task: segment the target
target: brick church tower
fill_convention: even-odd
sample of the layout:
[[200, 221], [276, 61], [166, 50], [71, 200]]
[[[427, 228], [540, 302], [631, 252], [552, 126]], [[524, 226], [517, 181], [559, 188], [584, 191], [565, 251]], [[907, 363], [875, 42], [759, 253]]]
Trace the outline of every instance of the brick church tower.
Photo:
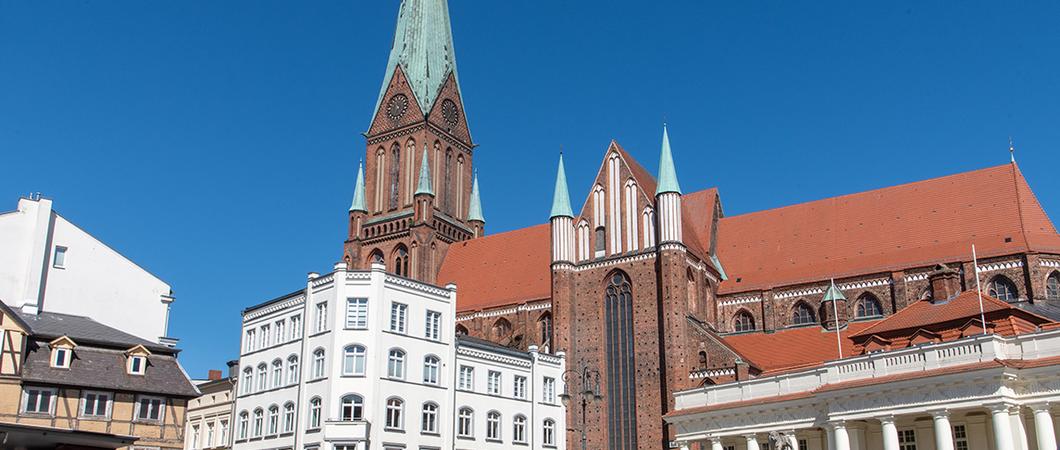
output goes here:
[[349, 213], [349, 233], [344, 245], [343, 260], [352, 268], [366, 268], [374, 261], [384, 262], [389, 272], [433, 283], [450, 244], [480, 236], [485, 232], [472, 164], [473, 144], [467, 123], [459, 86], [453, 42], [446, 0], [403, 0], [400, 6], [396, 29], [383, 82], [368, 131], [365, 164], [359, 167], [354, 197]]

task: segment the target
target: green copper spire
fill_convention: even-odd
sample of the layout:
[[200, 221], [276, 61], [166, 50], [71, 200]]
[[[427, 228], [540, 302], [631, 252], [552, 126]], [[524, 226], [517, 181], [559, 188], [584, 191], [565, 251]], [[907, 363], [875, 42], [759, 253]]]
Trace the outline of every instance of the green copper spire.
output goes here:
[[349, 211], [351, 212], [356, 211], [367, 212], [365, 205], [365, 188], [362, 163], [359, 163], [353, 200]]
[[573, 217], [572, 210], [570, 204], [562, 153], [560, 155], [557, 176], [555, 187], [553, 203], [551, 213], [551, 218], [560, 217]]
[[392, 80], [396, 68], [400, 65], [422, 111], [428, 114], [450, 72], [452, 73], [459, 89], [454, 48], [448, 8], [446, 0], [402, 0], [400, 7], [394, 37], [383, 81], [374, 112], [378, 112], [384, 96]]
[[656, 195], [669, 192], [673, 192], [678, 194], [682, 193], [679, 185], [674, 166], [672, 154], [667, 131], [664, 123], [662, 146], [659, 167], [659, 173], [657, 185]]
[[823, 301], [829, 301], [846, 300], [846, 298], [839, 288], [838, 288], [835, 283], [832, 279], [831, 284], [824, 294]]
[[425, 143], [424, 147], [420, 173], [417, 188], [414, 195], [426, 194], [433, 196], [435, 195], [432, 188], [430, 171], [429, 169], [427, 145]]
[[473, 184], [471, 194], [470, 204], [467, 221], [477, 221], [485, 223], [485, 220], [482, 213], [477, 176], [477, 170], [473, 179]]

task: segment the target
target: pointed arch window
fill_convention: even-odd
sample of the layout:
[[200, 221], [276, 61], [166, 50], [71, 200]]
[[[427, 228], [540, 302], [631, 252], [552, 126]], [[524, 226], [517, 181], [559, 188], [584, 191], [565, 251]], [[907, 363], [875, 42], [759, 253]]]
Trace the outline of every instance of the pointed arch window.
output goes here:
[[455, 333], [458, 335], [464, 335], [464, 336], [468, 335], [468, 330], [464, 325], [458, 324], [457, 324], [455, 328]]
[[605, 362], [607, 373], [607, 394], [609, 448], [614, 449], [631, 450], [637, 448], [637, 428], [635, 388], [635, 376], [636, 368], [634, 356], [633, 313], [631, 283], [625, 273], [616, 270], [605, 281], [606, 285], [604, 302], [605, 322]]
[[856, 305], [855, 318], [862, 318], [879, 317], [883, 315], [883, 310], [880, 302], [873, 294], [866, 293], [859, 298]]
[[743, 332], [754, 331], [756, 328], [753, 316], [748, 311], [740, 311], [733, 317], [733, 328], [735, 332]]
[[698, 313], [698, 301], [695, 276], [691, 268], [686, 268], [687, 286], [687, 307], [689, 312]]
[[579, 261], [583, 261], [589, 258], [590, 239], [589, 226], [588, 222], [582, 218], [578, 225], [577, 237], [578, 239], [578, 252], [577, 257]]
[[803, 325], [812, 324], [816, 322], [815, 316], [813, 311], [805, 302], [799, 302], [794, 307], [792, 311], [792, 325]]
[[398, 199], [400, 188], [401, 147], [398, 143], [394, 143], [391, 149], [389, 168], [389, 181], [388, 202], [390, 210], [398, 208]]
[[385, 156], [386, 153], [383, 147], [378, 147], [376, 154], [376, 161], [375, 166], [376, 170], [374, 191], [374, 207], [376, 212], [382, 212], [384, 209], [384, 205], [383, 201], [384, 197], [384, 182], [386, 177], [385, 164], [386, 159]]
[[407, 249], [403, 244], [397, 247], [394, 253], [394, 264], [393, 269], [394, 273], [400, 276], [410, 276], [409, 271], [409, 253]]
[[416, 144], [413, 139], [409, 139], [406, 143], [405, 151], [406, 155], [405, 174], [405, 188], [404, 202], [406, 205], [411, 204], [417, 176], [415, 171], [416, 153]]
[[[539, 338], [538, 342], [547, 349], [551, 342], [551, 338], [553, 331], [553, 321], [551, 313], [545, 312], [538, 318], [538, 330]], [[546, 352], [549, 350], [543, 350]]]
[[465, 218], [463, 201], [464, 197], [464, 180], [465, 162], [463, 154], [457, 155], [457, 168], [455, 174], [456, 181], [454, 190], [455, 206], [455, 218]]
[[1018, 291], [1014, 283], [1006, 277], [1002, 275], [998, 275], [989, 283], [989, 295], [997, 299], [1009, 302], [1014, 301], [1018, 299]]
[[1060, 300], [1060, 272], [1053, 272], [1047, 277], [1046, 284], [1046, 298], [1049, 300]]
[[502, 339], [509, 336], [512, 330], [512, 325], [506, 318], [501, 318], [494, 322], [491, 330], [492, 336], [494, 340], [499, 342]]
[[448, 214], [452, 216], [453, 194], [452, 190], [453, 186], [453, 153], [452, 148], [447, 148], [445, 153], [443, 187], [443, 197], [442, 202], [444, 211]]

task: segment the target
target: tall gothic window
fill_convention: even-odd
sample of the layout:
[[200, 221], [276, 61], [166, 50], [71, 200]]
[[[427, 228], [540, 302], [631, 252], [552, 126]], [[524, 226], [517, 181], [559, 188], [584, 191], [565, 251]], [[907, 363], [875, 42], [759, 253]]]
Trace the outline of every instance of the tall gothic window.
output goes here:
[[635, 383], [633, 316], [631, 286], [629, 279], [624, 273], [615, 271], [608, 279], [605, 297], [606, 351], [609, 450], [637, 450]]
[[447, 148], [445, 155], [444, 172], [443, 205], [443, 209], [447, 214], [452, 215], [453, 199], [453, 195], [452, 191], [453, 187], [453, 152], [451, 148]]
[[415, 150], [415, 142], [413, 139], [409, 139], [406, 143], [405, 186], [404, 204], [411, 204], [416, 182], [418, 175], [415, 169], [416, 158], [417, 154]]
[[756, 329], [754, 319], [752, 315], [746, 311], [741, 311], [735, 315], [733, 319], [733, 328], [735, 332], [742, 332], [753, 331]]
[[1060, 273], [1056, 272], [1051, 273], [1046, 281], [1046, 298], [1050, 300], [1060, 300]]
[[409, 271], [409, 254], [407, 250], [404, 246], [399, 246], [394, 253], [394, 273], [400, 276], [410, 276]]
[[859, 298], [856, 305], [855, 318], [859, 318], [878, 317], [883, 315], [883, 311], [879, 301], [873, 294], [866, 293]]
[[691, 268], [686, 269], [687, 275], [687, 305], [689, 312], [698, 313], [697, 294], [695, 278]]
[[1018, 292], [1014, 283], [1005, 276], [999, 275], [992, 280], [989, 285], [989, 295], [997, 299], [1010, 302], [1018, 299]]
[[805, 302], [800, 302], [793, 308], [792, 317], [792, 325], [803, 325], [815, 323], [815, 319], [813, 311]]
[[538, 319], [539, 344], [547, 347], [550, 343], [553, 327], [552, 315], [548, 312], [544, 312]]
[[465, 164], [463, 154], [457, 156], [457, 169], [455, 175], [456, 181], [455, 183], [454, 194], [456, 206], [454, 216], [459, 219], [466, 218], [464, 211], [463, 197], [464, 187], [464, 171]]
[[492, 338], [498, 342], [502, 339], [508, 336], [512, 331], [512, 325], [507, 319], [503, 318], [499, 318], [493, 325], [491, 330]]
[[369, 264], [385, 264], [385, 263], [382, 251], [378, 249], [372, 251], [368, 259]]
[[398, 205], [398, 199], [400, 188], [400, 145], [395, 143], [391, 149], [390, 170], [389, 190], [388, 201], [390, 209], [396, 209]]
[[376, 158], [376, 171], [374, 191], [374, 207], [377, 212], [381, 212], [384, 210], [383, 195], [384, 191], [385, 169], [386, 153], [383, 147], [377, 149]]

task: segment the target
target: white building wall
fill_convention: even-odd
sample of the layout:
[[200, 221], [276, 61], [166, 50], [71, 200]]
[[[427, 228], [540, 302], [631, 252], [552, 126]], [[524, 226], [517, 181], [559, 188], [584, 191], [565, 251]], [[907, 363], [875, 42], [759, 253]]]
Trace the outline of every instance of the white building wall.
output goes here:
[[203, 394], [199, 397], [189, 401], [187, 409], [187, 419], [185, 423], [185, 450], [198, 450], [230, 448], [232, 440], [232, 413], [234, 397], [234, 392], [230, 380], [219, 380], [197, 384]]
[[[91, 317], [99, 322], [153, 342], [172, 342], [167, 337], [169, 305], [173, 300], [169, 285], [53, 211], [51, 201], [46, 199], [33, 200], [24, 198], [19, 201], [18, 210], [0, 215], [0, 268], [0, 298], [10, 306], [29, 311], [39, 310]], [[59, 266], [54, 259], [57, 246], [66, 248], [64, 262]]]

